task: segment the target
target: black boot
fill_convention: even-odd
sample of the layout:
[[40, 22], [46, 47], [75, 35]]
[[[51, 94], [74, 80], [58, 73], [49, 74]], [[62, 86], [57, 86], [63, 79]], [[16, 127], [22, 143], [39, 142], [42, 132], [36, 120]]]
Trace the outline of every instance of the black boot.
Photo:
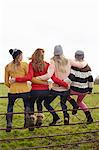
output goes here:
[[28, 128], [30, 125], [30, 113], [31, 111], [29, 106], [27, 106], [25, 111], [24, 118], [24, 128]]
[[12, 126], [12, 116], [11, 115], [7, 115], [6, 118], [7, 121], [6, 132], [11, 132]]
[[64, 118], [64, 125], [68, 125], [69, 123], [69, 114], [66, 115], [68, 116]]
[[74, 99], [72, 99], [69, 101], [72, 106], [73, 106], [72, 115], [75, 115], [76, 114], [79, 107], [78, 105]]
[[25, 115], [24, 128], [28, 128], [30, 125], [30, 115], [28, 114]]
[[61, 120], [57, 114], [53, 114], [53, 121], [48, 125], [50, 126], [54, 126], [57, 122], [61, 122]]
[[93, 122], [93, 119], [90, 112], [88, 111], [85, 112], [85, 113], [87, 120], [88, 125], [89, 124]]

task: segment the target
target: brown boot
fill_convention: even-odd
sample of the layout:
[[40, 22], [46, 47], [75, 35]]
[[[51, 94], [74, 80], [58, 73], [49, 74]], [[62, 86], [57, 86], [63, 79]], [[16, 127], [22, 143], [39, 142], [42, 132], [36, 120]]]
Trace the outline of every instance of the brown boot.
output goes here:
[[33, 131], [34, 129], [34, 128], [36, 117], [35, 115], [30, 115], [29, 118], [28, 122], [29, 120], [29, 128], [28, 126], [29, 130], [29, 131]]
[[44, 117], [45, 116], [41, 113], [38, 113], [37, 116], [36, 126], [39, 127], [42, 125], [42, 121]]

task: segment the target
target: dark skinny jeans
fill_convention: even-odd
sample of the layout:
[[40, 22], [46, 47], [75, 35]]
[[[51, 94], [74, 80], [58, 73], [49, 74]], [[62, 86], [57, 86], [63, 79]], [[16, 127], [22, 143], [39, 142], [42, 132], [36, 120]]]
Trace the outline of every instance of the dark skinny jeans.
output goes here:
[[[18, 93], [12, 94], [14, 93], [8, 93], [8, 100], [7, 113], [6, 118], [8, 122], [9, 119], [9, 117], [12, 122], [13, 112], [13, 110], [14, 104], [16, 100], [16, 99], [21, 98], [23, 99], [24, 107], [24, 113], [26, 117], [26, 113], [25, 112], [29, 111], [27, 109], [31, 106], [29, 106], [30, 92], [26, 92], [24, 93]], [[26, 118], [24, 118], [25, 120], [26, 122]]]
[[34, 114], [34, 105], [36, 101], [37, 107], [37, 109], [38, 113], [42, 113], [43, 105], [42, 107], [42, 102], [47, 98], [49, 94], [49, 90], [33, 90], [29, 93], [31, 94], [30, 107], [32, 114]]
[[64, 118], [68, 117], [67, 109], [67, 105], [66, 104], [67, 98], [70, 94], [70, 91], [60, 91], [62, 92], [52, 90], [51, 89], [50, 94], [44, 101], [44, 105], [49, 112], [53, 115], [56, 114], [56, 113], [52, 106], [50, 105], [53, 100], [58, 96], [60, 96], [60, 102], [64, 117]]

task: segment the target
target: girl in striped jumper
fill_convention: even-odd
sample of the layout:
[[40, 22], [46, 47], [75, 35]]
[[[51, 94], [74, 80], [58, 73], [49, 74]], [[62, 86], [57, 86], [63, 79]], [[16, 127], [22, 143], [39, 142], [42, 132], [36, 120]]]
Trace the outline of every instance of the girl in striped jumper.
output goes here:
[[[87, 63], [86, 63], [84, 67], [80, 69], [81, 68], [76, 67], [72, 67], [71, 70], [71, 74], [70, 72], [69, 78], [72, 82], [71, 83], [70, 89], [70, 93], [74, 95], [77, 95], [77, 103], [79, 107], [83, 110], [85, 114], [87, 119], [87, 123], [92, 123], [93, 121], [93, 119], [87, 105], [85, 104], [83, 100], [85, 97], [87, 93], [91, 93], [92, 92], [93, 84], [93, 78], [91, 73], [91, 69]], [[79, 50], [75, 52], [75, 59], [81, 63], [85, 62], [84, 61], [84, 52], [80, 50]], [[72, 98], [70, 97], [67, 99], [71, 100]]]

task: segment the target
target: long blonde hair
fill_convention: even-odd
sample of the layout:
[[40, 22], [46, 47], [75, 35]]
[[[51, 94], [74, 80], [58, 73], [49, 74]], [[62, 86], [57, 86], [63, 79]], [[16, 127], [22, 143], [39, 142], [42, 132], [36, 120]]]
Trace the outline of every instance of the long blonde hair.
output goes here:
[[58, 55], [60, 56], [55, 56], [50, 59], [53, 60], [55, 64], [55, 68], [57, 72], [58, 69], [58, 72], [62, 72], [63, 73], [67, 72], [66, 67], [66, 66], [68, 63], [68, 59], [63, 56], [65, 55]]
[[44, 49], [40, 48], [38, 48], [38, 50], [37, 48], [33, 54], [32, 54], [31, 58], [28, 59], [32, 60], [32, 63], [33, 69], [35, 72], [39, 72], [43, 71], [45, 66], [44, 57]]

